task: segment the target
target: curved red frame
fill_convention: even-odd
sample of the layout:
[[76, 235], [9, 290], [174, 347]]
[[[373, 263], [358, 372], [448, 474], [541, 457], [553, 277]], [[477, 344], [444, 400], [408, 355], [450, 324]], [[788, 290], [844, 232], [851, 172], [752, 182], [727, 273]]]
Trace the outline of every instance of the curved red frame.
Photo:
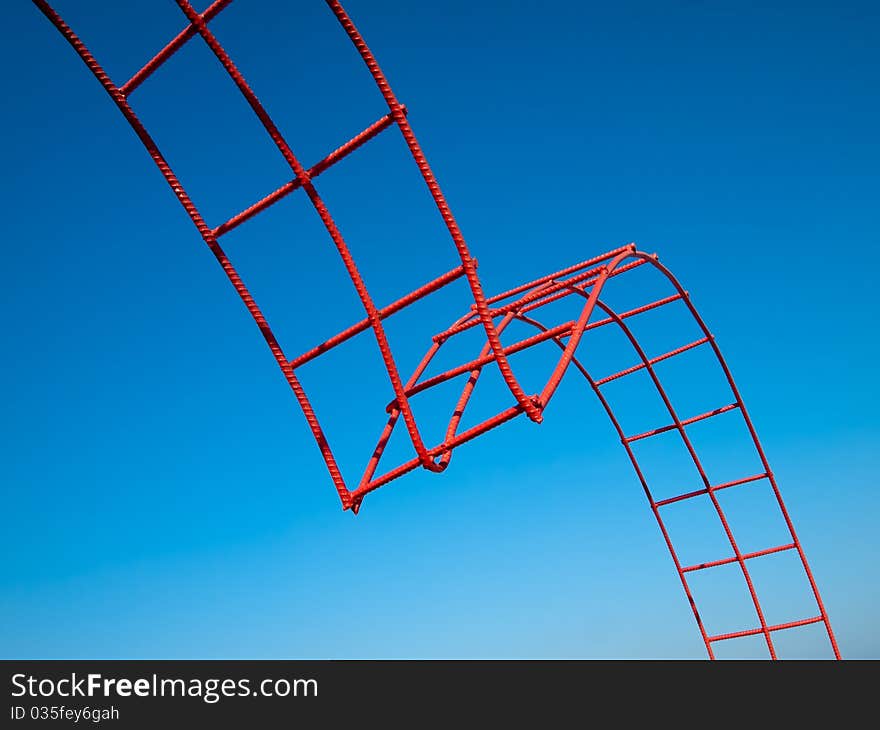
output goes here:
[[[715, 341], [682, 286], [654, 255], [643, 253], [630, 244], [491, 297], [485, 296], [472, 255], [407, 119], [407, 110], [397, 99], [367, 45], [338, 1], [325, 0], [369, 69], [390, 111], [308, 170], [299, 161], [253, 91], [207, 25], [232, 1], [216, 0], [201, 14], [186, 0], [176, 0], [189, 24], [125, 84], [117, 87], [82, 42], [45, 0], [32, 0], [74, 48], [105, 89], [146, 148], [253, 317], [301, 407], [345, 509], [357, 512], [367, 494], [420, 466], [435, 473], [447, 469], [455, 448], [522, 414], [539, 423], [565, 373], [572, 365], [581, 373], [602, 403], [631, 461], [671, 555], [710, 659], [716, 642], [756, 635], [764, 637], [770, 657], [776, 659], [773, 632], [822, 622], [835, 658], [841, 658], [834, 634], [814, 578], [745, 405]], [[128, 102], [129, 96], [184, 44], [198, 34], [227, 71], [292, 170], [295, 178], [213, 229], [206, 222]], [[398, 127], [442, 217], [462, 264], [385, 307], [377, 308], [340, 231], [316, 189], [314, 179], [392, 125]], [[299, 188], [304, 190], [334, 243], [365, 310], [366, 318], [296, 358], [288, 360], [260, 309], [220, 245], [219, 238]], [[396, 398], [387, 406], [388, 420], [356, 489], [348, 489], [311, 404], [294, 370], [365, 330], [372, 330]], [[408, 381], [402, 381], [381, 321], [463, 276], [474, 300], [470, 311], [437, 336]], [[708, 412], [682, 419], [677, 413], [653, 366], [702, 345], [710, 347], [730, 387], [733, 402]], [[687, 426], [735, 410], [742, 416], [764, 471], [722, 484], [712, 484], [687, 432]], [[816, 602], [818, 615], [769, 626], [748, 569], [748, 561], [790, 549], [797, 553]], [[717, 496], [718, 491], [764, 480], [769, 481], [792, 541], [750, 553], [742, 553]], [[740, 568], [755, 611], [758, 627], [711, 636], [704, 625], [688, 582], [689, 573], [736, 563]], [[722, 524], [734, 555], [704, 563], [682, 566], [660, 512], [665, 505], [707, 495]], [[670, 431], [679, 433], [704, 487], [666, 499], [655, 501], [631, 443]], [[644, 433], [626, 436], [601, 386], [645, 369], [669, 413], [671, 423]], [[683, 301], [704, 337], [650, 359], [625, 320], [676, 301]], [[638, 364], [596, 380], [575, 355], [583, 335], [590, 329], [615, 324], [632, 344]], [[672, 283], [675, 294], [618, 314], [599, 298], [608, 281], [645, 264], [651, 266]], [[443, 442], [427, 448], [409, 402], [418, 393], [462, 375], [469, 375], [449, 422]], [[485, 365], [496, 365], [515, 402], [494, 416], [460, 433], [458, 427]], [[540, 394], [526, 395], [510, 365], [509, 356], [545, 342], [555, 343], [562, 351]], [[477, 358], [429, 378], [421, 378], [444, 342], [473, 327], [483, 327], [487, 342]], [[376, 477], [385, 448], [401, 416], [416, 456]], [[530, 313], [572, 294], [585, 299], [577, 319], [547, 328]], [[536, 327], [537, 334], [504, 347], [500, 336], [513, 320]], [[598, 311], [605, 317], [590, 321]]]

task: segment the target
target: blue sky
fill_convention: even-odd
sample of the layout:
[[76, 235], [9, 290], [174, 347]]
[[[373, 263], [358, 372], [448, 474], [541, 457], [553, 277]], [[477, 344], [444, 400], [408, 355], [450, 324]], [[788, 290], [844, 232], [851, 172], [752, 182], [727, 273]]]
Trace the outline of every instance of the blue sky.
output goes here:
[[[72, 50], [33, 6], [11, 5], [3, 71], [10, 111], [4, 118], [3, 307], [5, 407], [0, 421], [5, 519], [0, 587], [0, 647], [4, 657], [701, 657], [704, 650], [659, 532], [623, 451], [593, 394], [567, 376], [541, 427], [519, 420], [459, 451], [445, 475], [416, 473], [371, 495], [358, 518], [343, 514], [297, 405], [247, 313], [130, 129]], [[390, 77], [477, 258], [487, 291], [497, 291], [630, 241], [658, 254], [687, 286], [731, 364], [812, 564], [845, 657], [878, 657], [877, 312], [872, 255], [880, 242], [877, 209], [880, 112], [874, 2], [575, 3], [561, 12], [537, 2], [430, 4], [351, 0], [345, 5]], [[306, 164], [313, 163], [385, 112], [381, 98], [325, 4], [238, 1], [211, 25]], [[291, 177], [286, 166], [206, 47], [195, 39], [132, 96], [132, 102], [210, 223], [216, 225]], [[454, 266], [456, 258], [399, 138], [392, 130], [317, 181], [380, 304]], [[327, 236], [303, 195], [293, 196], [223, 240], [292, 357], [362, 316]], [[369, 455], [389, 396], [374, 345], [365, 337], [301, 373], [351, 480]], [[108, 14], [98, 0], [58, 1], [57, 7], [120, 85], [184, 25], [174, 2]], [[468, 306], [464, 287], [454, 287], [388, 326], [405, 371], [436, 333]], [[770, 621], [813, 615], [795, 574], [768, 558], [760, 576]], [[710, 632], [754, 627], [748, 607], [720, 572], [698, 590]], [[737, 536], [764, 548], [778, 526], [760, 507], [761, 490], [726, 496]], [[686, 511], [670, 519], [696, 562], [726, 557], [714, 524]], [[742, 477], [742, 455], [717, 433], [704, 441], [718, 471]], [[815, 631], [780, 634], [781, 654], [812, 657], [826, 651]], [[684, 413], [715, 386], [712, 376], [675, 376]], [[640, 325], [652, 348], [684, 344], [665, 314]], [[647, 428], [663, 425], [634, 389], [618, 405]], [[549, 349], [519, 364], [523, 380], [545, 377], [557, 354]], [[598, 373], [618, 363], [597, 334], [585, 341]], [[489, 374], [479, 414], [510, 404]], [[654, 285], [635, 278], [612, 293], [625, 306]], [[678, 488], [671, 461], [660, 459], [659, 483]], [[718, 654], [745, 657], [757, 647], [746, 640]], [[450, 410], [448, 398], [423, 406], [431, 429], [433, 409]]]

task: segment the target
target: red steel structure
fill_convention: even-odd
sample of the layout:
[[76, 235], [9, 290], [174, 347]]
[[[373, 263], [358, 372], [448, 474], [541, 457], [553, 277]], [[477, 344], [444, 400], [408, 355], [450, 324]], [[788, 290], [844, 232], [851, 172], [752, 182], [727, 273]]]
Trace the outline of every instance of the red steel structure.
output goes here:
[[[233, 1], [217, 0], [199, 14], [187, 0], [175, 0], [185, 17], [186, 27], [125, 83], [117, 87], [76, 34], [45, 0], [32, 1], [63, 35], [105, 89], [145, 147], [256, 322], [302, 410], [344, 508], [357, 513], [367, 494], [415, 469], [442, 472], [449, 466], [454, 449], [523, 414], [539, 424], [564, 374], [572, 367], [581, 373], [604, 407], [634, 468], [668, 548], [710, 659], [718, 642], [749, 636], [762, 636], [771, 659], [777, 658], [774, 633], [812, 624], [823, 624], [835, 659], [841, 657], [820, 593], [745, 405], [717, 344], [683, 287], [655, 255], [643, 254], [632, 243], [490, 297], [485, 296], [473, 257], [409, 123], [405, 106], [398, 101], [377, 61], [338, 0], [325, 0], [362, 58], [389, 108], [388, 113], [308, 169], [301, 162], [207, 24]], [[132, 95], [172, 54], [199, 35], [228, 73], [290, 167], [294, 178], [220, 225], [209, 226], [128, 102]], [[390, 127], [399, 129], [444, 222], [461, 264], [383, 308], [375, 303], [341, 233], [316, 188], [314, 179]], [[366, 317], [292, 360], [285, 355], [270, 326], [220, 244], [221, 237], [300, 188], [305, 192], [332, 240], [364, 308]], [[351, 338], [370, 329], [375, 337], [395, 397], [387, 408], [387, 422], [357, 487], [348, 488], [313, 408], [297, 376], [297, 369]], [[383, 320], [463, 277], [473, 298], [471, 309], [444, 331], [434, 335], [429, 349], [409, 379], [402, 379], [383, 327]], [[707, 412], [684, 417], [676, 411], [654, 365], [696, 348], [710, 348], [730, 388], [730, 402]], [[743, 420], [762, 466], [760, 472], [722, 483], [712, 483], [688, 433], [688, 426], [735, 410]], [[782, 551], [795, 551], [816, 602], [815, 615], [774, 625], [768, 623], [750, 573], [749, 562]], [[716, 493], [761, 481], [769, 483], [790, 535], [789, 541], [753, 552], [742, 552]], [[740, 631], [711, 634], [705, 626], [689, 584], [690, 573], [737, 564], [753, 606], [755, 626]], [[707, 496], [722, 526], [732, 555], [693, 565], [682, 565], [664, 522], [663, 509], [669, 504]], [[631, 444], [671, 431], [680, 435], [698, 477], [699, 489], [656, 501]], [[668, 412], [669, 422], [648, 432], [626, 435], [603, 389], [603, 385], [645, 370]], [[626, 320], [675, 302], [682, 302], [703, 336], [668, 352], [650, 358]], [[576, 352], [587, 331], [606, 326], [619, 328], [633, 348], [635, 365], [600, 378], [591, 376]], [[467, 376], [441, 444], [426, 445], [410, 404], [414, 396], [444, 382]], [[651, 267], [672, 284], [674, 294], [618, 313], [599, 297], [608, 282], [642, 266]], [[512, 404], [478, 425], [459, 431], [460, 421], [485, 367], [497, 367], [512, 397]], [[561, 352], [541, 392], [526, 394], [510, 365], [509, 356], [545, 342], [555, 343]], [[444, 372], [423, 379], [424, 373], [442, 346], [463, 331], [482, 327], [486, 343], [477, 357]], [[412, 458], [377, 474], [390, 437], [401, 420], [415, 453]], [[536, 319], [542, 307], [568, 297], [584, 300], [577, 319], [549, 326]], [[503, 346], [501, 334], [515, 320], [538, 330], [533, 336]]]

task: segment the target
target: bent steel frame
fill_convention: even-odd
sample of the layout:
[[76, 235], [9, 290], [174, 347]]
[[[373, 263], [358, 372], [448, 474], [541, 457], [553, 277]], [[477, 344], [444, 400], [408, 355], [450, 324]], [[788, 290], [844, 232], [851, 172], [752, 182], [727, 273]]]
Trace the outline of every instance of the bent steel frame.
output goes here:
[[[563, 377], [572, 366], [581, 373], [607, 413], [634, 468], [668, 548], [710, 659], [718, 642], [750, 636], [763, 636], [770, 658], [777, 658], [774, 633], [811, 624], [823, 624], [834, 656], [840, 657], [834, 634], [814, 578], [745, 405], [717, 343], [679, 282], [656, 258], [629, 244], [491, 297], [485, 296], [473, 257], [409, 123], [405, 106], [399, 102], [369, 48], [338, 0], [325, 0], [368, 68], [390, 111], [308, 169], [302, 164], [208, 25], [232, 0], [217, 0], [199, 14], [187, 0], [175, 0], [185, 17], [186, 27], [126, 82], [118, 87], [75, 33], [45, 0], [32, 0], [72, 46], [104, 88], [145, 147], [252, 316], [299, 403], [345, 510], [357, 513], [367, 494], [419, 467], [435, 472], [445, 471], [456, 448], [522, 414], [539, 423]], [[292, 171], [292, 179], [220, 225], [209, 227], [128, 101], [131, 95], [164, 63], [196, 35], [205, 42], [237, 86]], [[314, 184], [317, 177], [392, 126], [400, 131], [445, 224], [461, 264], [383, 308], [376, 305], [340, 231]], [[305, 192], [332, 240], [362, 304], [366, 317], [292, 360], [286, 356], [267, 321], [220, 244], [221, 237], [300, 188]], [[373, 333], [395, 397], [387, 408], [387, 421], [361, 479], [353, 489], [347, 485], [313, 408], [297, 376], [296, 369], [368, 329]], [[435, 335], [422, 361], [406, 381], [402, 379], [383, 327], [384, 319], [463, 277], [473, 298], [472, 308], [446, 330]], [[684, 417], [676, 411], [654, 365], [700, 347], [710, 348], [729, 386], [732, 401], [708, 412]], [[690, 425], [734, 411], [743, 419], [763, 470], [722, 484], [711, 482], [687, 429]], [[816, 603], [816, 614], [776, 625], [767, 621], [749, 569], [750, 561], [786, 550], [796, 552]], [[738, 565], [754, 609], [756, 625], [736, 632], [711, 634], [705, 626], [689, 584], [689, 574], [732, 564]], [[716, 493], [762, 481], [769, 483], [788, 530], [790, 541], [744, 554]], [[729, 543], [731, 556], [692, 565], [682, 565], [663, 519], [664, 506], [703, 496], [709, 499]], [[672, 430], [681, 436], [702, 488], [656, 501], [631, 444]], [[670, 422], [650, 431], [627, 436], [602, 389], [605, 384], [645, 370], [668, 412]], [[683, 302], [703, 337], [658, 356], [648, 357], [626, 320], [675, 302]], [[586, 332], [604, 326], [618, 327], [633, 348], [636, 364], [600, 378], [593, 378], [576, 354]], [[419, 393], [464, 375], [466, 380], [440, 444], [426, 446], [410, 401]], [[600, 297], [608, 282], [646, 264], [670, 282], [675, 294], [617, 313]], [[473, 427], [459, 432], [460, 421], [485, 367], [497, 367], [514, 403]], [[509, 356], [547, 342], [558, 346], [560, 353], [541, 392], [527, 395], [510, 366]], [[482, 327], [486, 342], [477, 358], [431, 377], [422, 377], [442, 346], [461, 332]], [[377, 475], [387, 444], [401, 419], [415, 456]], [[549, 326], [535, 318], [543, 307], [568, 296], [584, 299], [577, 319]], [[534, 336], [503, 346], [500, 336], [514, 320], [537, 329]]]

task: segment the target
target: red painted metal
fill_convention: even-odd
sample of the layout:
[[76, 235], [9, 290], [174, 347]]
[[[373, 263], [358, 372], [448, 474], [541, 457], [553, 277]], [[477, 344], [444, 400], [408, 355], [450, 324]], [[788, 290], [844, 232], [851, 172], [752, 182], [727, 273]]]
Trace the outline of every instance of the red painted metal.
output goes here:
[[[473, 257], [407, 119], [406, 108], [398, 102], [369, 48], [338, 1], [325, 0], [366, 64], [390, 112], [306, 170], [207, 24], [232, 2], [218, 0], [199, 14], [187, 0], [176, 0], [188, 25], [124, 84], [117, 88], [82, 42], [45, 0], [32, 0], [72, 46], [104, 88], [146, 148], [253, 317], [303, 411], [345, 510], [358, 512], [367, 494], [421, 466], [434, 473], [447, 469], [456, 448], [522, 414], [539, 423], [564, 375], [573, 367], [582, 374], [607, 413], [631, 461], [672, 558], [710, 659], [715, 642], [762, 635], [771, 658], [777, 657], [773, 633], [821, 622], [826, 630], [833, 656], [840, 657], [834, 634], [815, 581], [746, 408], [716, 342], [681, 285], [655, 256], [641, 252], [631, 243], [491, 297], [485, 296]], [[129, 96], [187, 42], [199, 35], [229, 74], [290, 167], [293, 179], [213, 229], [207, 224], [130, 105]], [[397, 127], [425, 181], [462, 263], [385, 307], [377, 307], [336, 223], [315, 186], [314, 179], [390, 127]], [[284, 354], [271, 328], [217, 240], [300, 188], [306, 194], [333, 242], [365, 310], [365, 318], [293, 359]], [[373, 331], [395, 398], [387, 407], [387, 421], [356, 488], [348, 488], [313, 408], [294, 371], [368, 329]], [[444, 331], [433, 336], [430, 347], [410, 378], [403, 382], [381, 321], [461, 278], [466, 279], [473, 301], [471, 309]], [[710, 347], [729, 386], [733, 401], [708, 412], [681, 418], [653, 366], [701, 346]], [[780, 624], [767, 624], [747, 563], [783, 551], [796, 551], [814, 597], [819, 615]], [[764, 471], [720, 484], [711, 483], [686, 428], [734, 410], [743, 419]], [[790, 542], [743, 554], [716, 492], [768, 480], [790, 535]], [[736, 563], [752, 603], [757, 627], [721, 634], [708, 634], [687, 579], [689, 574]], [[708, 497], [728, 540], [732, 555], [682, 567], [660, 511], [664, 506], [703, 496]], [[687, 450], [703, 488], [655, 501], [631, 444], [669, 432], [676, 432]], [[602, 386], [645, 370], [669, 414], [671, 423], [627, 437]], [[682, 301], [704, 336], [660, 355], [649, 358], [627, 323], [627, 319]], [[587, 331], [615, 325], [629, 341], [638, 360], [633, 366], [594, 380], [576, 353]], [[467, 377], [448, 424], [442, 443], [426, 446], [409, 400], [422, 392], [462, 376]], [[672, 285], [676, 293], [623, 312], [615, 312], [601, 297], [609, 282], [647, 264]], [[513, 398], [513, 404], [471, 428], [458, 432], [462, 417], [486, 367], [497, 367]], [[562, 351], [539, 394], [527, 395], [514, 374], [508, 357], [548, 341]], [[421, 379], [440, 349], [460, 333], [482, 326], [486, 341], [477, 357], [441, 373]], [[402, 416], [415, 456], [376, 476], [391, 436]], [[577, 319], [547, 327], [529, 314], [571, 296], [584, 299]], [[504, 347], [500, 335], [515, 320], [536, 328], [538, 333]]]

